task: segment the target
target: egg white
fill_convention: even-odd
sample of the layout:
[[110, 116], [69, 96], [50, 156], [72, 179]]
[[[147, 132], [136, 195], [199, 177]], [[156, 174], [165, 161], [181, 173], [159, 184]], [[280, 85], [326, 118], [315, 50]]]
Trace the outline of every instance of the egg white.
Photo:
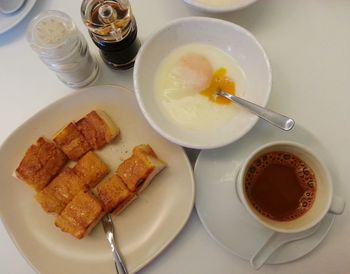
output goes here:
[[[236, 94], [242, 96], [245, 89], [245, 76], [243, 71], [235, 60], [229, 55], [220, 49], [206, 44], [189, 44], [184, 46], [177, 48], [164, 58], [157, 70], [155, 80], [155, 97], [164, 115], [170, 120], [183, 127], [193, 130], [212, 130], [223, 126], [229, 122], [235, 114], [237, 108], [234, 104], [222, 105], [210, 101], [207, 97], [200, 95], [198, 91], [194, 91], [192, 87], [196, 80], [186, 69], [179, 67], [179, 61], [183, 56], [193, 53], [199, 54], [207, 58], [214, 71], [222, 67], [227, 68], [227, 75], [236, 83]], [[183, 77], [174, 77], [174, 71], [176, 71], [176, 75], [181, 75], [181, 70], [183, 70]], [[191, 83], [187, 82], [190, 74]]]

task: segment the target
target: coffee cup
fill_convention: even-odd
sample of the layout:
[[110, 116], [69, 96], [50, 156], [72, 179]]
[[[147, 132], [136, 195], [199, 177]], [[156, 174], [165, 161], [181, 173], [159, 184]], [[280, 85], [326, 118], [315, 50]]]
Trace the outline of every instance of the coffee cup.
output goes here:
[[[277, 232], [288, 233], [295, 233], [307, 230], [320, 222], [327, 213], [338, 214], [342, 214], [345, 206], [345, 201], [340, 197], [333, 194], [333, 183], [328, 168], [317, 155], [303, 145], [294, 142], [284, 141], [272, 142], [260, 147], [251, 153], [243, 163], [236, 180], [236, 186], [238, 195], [240, 200], [251, 216], [264, 226]], [[296, 197], [299, 204], [295, 207], [295, 212], [288, 211], [284, 217], [282, 208], [286, 205], [290, 207]], [[293, 187], [293, 169], [295, 172], [295, 179], [300, 186]], [[290, 187], [283, 193], [283, 188], [288, 185]], [[282, 170], [276, 170], [279, 168], [278, 163], [280, 163]], [[278, 200], [273, 195], [279, 196]], [[274, 185], [268, 186], [269, 182]], [[278, 181], [273, 182], [277, 177]], [[296, 196], [299, 192], [301, 196]], [[282, 201], [281, 205], [277, 204]], [[258, 164], [262, 164], [261, 168]], [[259, 167], [258, 171], [255, 169]]]

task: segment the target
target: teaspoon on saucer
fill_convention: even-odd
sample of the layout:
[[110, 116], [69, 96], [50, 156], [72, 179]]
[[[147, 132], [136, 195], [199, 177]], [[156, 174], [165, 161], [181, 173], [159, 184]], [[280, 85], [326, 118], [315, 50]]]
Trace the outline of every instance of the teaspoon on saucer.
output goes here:
[[115, 263], [117, 274], [128, 274], [128, 270], [127, 270], [124, 262], [118, 250], [114, 237], [114, 227], [112, 219], [110, 214], [106, 214], [102, 219], [102, 222], [104, 230], [106, 234], [107, 239], [111, 246], [113, 256]]
[[310, 236], [317, 231], [320, 225], [316, 225], [308, 230], [292, 234], [288, 233], [282, 233], [276, 232], [272, 234], [272, 235], [265, 243], [261, 248], [257, 250], [255, 254], [250, 258], [250, 263], [253, 268], [257, 270], [264, 265], [264, 264], [277, 249], [284, 245], [288, 243], [306, 238]]
[[26, 0], [0, 0], [0, 13], [6, 14], [10, 14], [15, 12], [21, 8]]
[[230, 100], [239, 104], [258, 116], [263, 119], [275, 126], [284, 130], [287, 131], [291, 130], [294, 126], [295, 123], [294, 120], [279, 113], [275, 112], [263, 107], [236, 96], [228, 93], [224, 91], [221, 90], [216, 93], [216, 95], [224, 97]]

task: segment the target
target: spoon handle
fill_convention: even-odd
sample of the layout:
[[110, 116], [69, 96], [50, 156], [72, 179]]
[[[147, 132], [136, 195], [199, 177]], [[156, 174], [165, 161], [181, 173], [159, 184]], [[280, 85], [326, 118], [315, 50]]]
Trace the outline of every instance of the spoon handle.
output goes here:
[[235, 96], [223, 91], [219, 91], [216, 95], [222, 96], [230, 100], [239, 104], [255, 114], [261, 118], [274, 125], [286, 131], [288, 131], [292, 129], [295, 123], [293, 119], [290, 118], [279, 113], [275, 112], [243, 99], [239, 97]]
[[285, 233], [274, 232], [267, 240], [261, 248], [254, 254], [250, 260], [250, 263], [256, 270], [260, 268], [270, 257], [277, 249], [286, 244], [294, 241], [301, 240], [310, 236], [314, 234], [319, 228], [321, 224], [319, 224], [307, 230], [291, 234]]
[[280, 239], [280, 233], [276, 232], [272, 234], [272, 235], [258, 251], [254, 254], [250, 260], [251, 267], [252, 265], [255, 270], [258, 270], [270, 257], [274, 252], [275, 251], [285, 243]]

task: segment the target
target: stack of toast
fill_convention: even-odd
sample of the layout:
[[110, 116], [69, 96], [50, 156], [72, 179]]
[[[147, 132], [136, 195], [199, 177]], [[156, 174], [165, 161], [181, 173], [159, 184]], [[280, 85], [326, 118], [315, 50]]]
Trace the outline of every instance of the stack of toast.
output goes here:
[[[103, 111], [92, 111], [77, 122], [71, 122], [53, 137], [53, 142], [41, 137], [26, 152], [15, 173], [16, 177], [25, 182], [37, 192], [35, 198], [46, 212], [57, 214], [55, 225], [65, 232], [69, 233], [79, 239], [83, 238], [99, 221], [105, 213], [113, 212], [118, 214], [137, 198], [138, 194], [148, 186], [154, 176], [165, 167], [165, 163], [158, 158], [150, 145], [138, 145], [133, 150], [132, 156], [120, 164], [113, 174], [103, 181], [111, 169], [103, 162], [93, 150], [99, 149], [113, 141], [119, 134], [120, 130], [108, 116]], [[70, 167], [66, 165], [69, 160], [78, 161]]]

